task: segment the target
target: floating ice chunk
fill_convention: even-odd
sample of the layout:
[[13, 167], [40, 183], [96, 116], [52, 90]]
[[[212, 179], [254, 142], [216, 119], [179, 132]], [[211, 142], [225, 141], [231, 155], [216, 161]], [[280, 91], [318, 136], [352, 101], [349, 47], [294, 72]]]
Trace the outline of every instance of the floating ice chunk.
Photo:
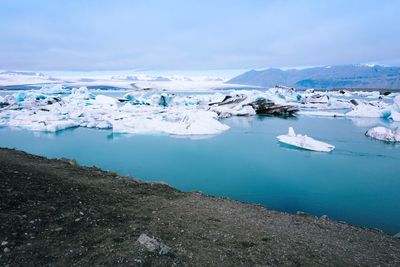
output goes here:
[[146, 93], [134, 91], [131, 91], [124, 95], [124, 98], [128, 100], [131, 104], [138, 105], [147, 105], [150, 103], [147, 103], [145, 99], [147, 95]]
[[209, 111], [198, 110], [196, 111], [186, 112], [183, 118], [179, 123], [179, 125], [177, 128], [173, 129], [172, 134], [181, 135], [209, 135], [216, 134], [220, 133], [229, 129], [230, 127], [222, 123], [217, 120], [217, 114]]
[[139, 117], [129, 117], [119, 120], [112, 121], [113, 132], [118, 133], [147, 134], [147, 133], [156, 134], [165, 133], [163, 134], [180, 135], [208, 135], [217, 134], [229, 129], [229, 126], [223, 124], [217, 120], [217, 114], [213, 112], [200, 110], [195, 110], [191, 111], [185, 111], [177, 113], [170, 113], [168, 114]]
[[55, 132], [69, 128], [71, 128], [79, 126], [77, 123], [71, 120], [59, 120], [47, 121], [43, 120], [37, 121], [26, 121], [24, 122], [16, 120], [13, 120], [8, 123], [9, 126], [22, 128], [33, 131]]
[[296, 135], [293, 128], [291, 127], [289, 127], [288, 134], [289, 137], [295, 137]]
[[296, 134], [298, 135], [296, 135], [292, 127], [289, 127], [289, 130], [287, 135], [281, 135], [277, 136], [279, 142], [292, 146], [308, 150], [323, 152], [328, 152], [332, 151], [335, 147], [332, 145], [314, 139], [305, 135]]
[[380, 107], [378, 106], [362, 104], [357, 106], [351, 111], [347, 112], [345, 115], [349, 117], [360, 117], [379, 118], [389, 118], [391, 114], [391, 112], [389, 109]]
[[158, 102], [159, 105], [165, 107], [169, 106], [171, 101], [173, 97], [171, 95], [167, 94], [164, 94], [164, 93], [160, 95], [160, 98]]
[[71, 92], [71, 97], [75, 99], [86, 99], [86, 100], [90, 99], [94, 99], [95, 97], [89, 90], [87, 87], [81, 87], [77, 89], [75, 88], [73, 88]]
[[118, 100], [112, 97], [107, 96], [103, 95], [97, 95], [95, 98], [95, 103], [99, 105], [103, 105], [116, 106], [118, 102]]
[[25, 92], [21, 91], [22, 92], [15, 93], [14, 96], [17, 102], [23, 102], [25, 99], [27, 95]]
[[224, 118], [232, 116], [249, 116], [257, 114], [253, 107], [248, 105], [244, 106], [241, 103], [240, 105], [236, 105], [232, 106], [230, 105], [214, 106], [209, 109], [215, 112], [219, 115], [219, 116]]
[[396, 132], [391, 130], [391, 129], [385, 127], [379, 126], [380, 127], [375, 127], [368, 130], [365, 134], [370, 137], [375, 139], [384, 141], [389, 142], [400, 142], [400, 132]]
[[330, 109], [350, 109], [354, 108], [356, 102], [356, 104], [358, 103], [354, 100], [348, 100], [331, 98], [328, 103], [327, 106]]
[[40, 90], [41, 93], [44, 94], [54, 95], [63, 94], [64, 94], [70, 91], [68, 91], [63, 88], [62, 84], [52, 84], [48, 85], [44, 85]]

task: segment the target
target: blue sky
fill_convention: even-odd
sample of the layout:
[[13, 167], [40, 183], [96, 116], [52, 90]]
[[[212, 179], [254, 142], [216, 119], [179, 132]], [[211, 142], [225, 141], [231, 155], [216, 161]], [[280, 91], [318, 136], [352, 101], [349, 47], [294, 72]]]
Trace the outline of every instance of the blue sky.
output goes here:
[[366, 0], [354, 1], [284, 1], [234, 0], [206, 1], [166, 1], [105, 1], [43, 0], [39, 1], [19, 0], [0, 0], [0, 69], [59, 70], [177, 69], [182, 70], [238, 69], [348, 64], [372, 62], [400, 66], [400, 1], [370, 1]]

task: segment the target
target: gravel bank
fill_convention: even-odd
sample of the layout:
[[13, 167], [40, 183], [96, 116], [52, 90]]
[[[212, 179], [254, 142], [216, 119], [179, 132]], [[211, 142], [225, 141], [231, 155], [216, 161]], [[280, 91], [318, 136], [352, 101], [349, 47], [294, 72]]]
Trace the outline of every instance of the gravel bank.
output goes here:
[[69, 160], [52, 160], [9, 149], [0, 149], [0, 266], [59, 266], [74, 265], [78, 266], [101, 265], [145, 266], [232, 266], [319, 265], [323, 266], [364, 265], [400, 266], [400, 240], [376, 230], [360, 228], [322, 218], [304, 215], [292, 215], [271, 210], [255, 205], [193, 193], [184, 193], [166, 185], [154, 183], [143, 183], [92, 167], [81, 167]]

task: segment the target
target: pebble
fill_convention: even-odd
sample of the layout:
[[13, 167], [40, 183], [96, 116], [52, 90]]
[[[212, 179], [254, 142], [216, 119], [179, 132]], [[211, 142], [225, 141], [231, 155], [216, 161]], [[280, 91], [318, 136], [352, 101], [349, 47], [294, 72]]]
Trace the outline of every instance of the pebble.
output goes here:
[[5, 252], [3, 253], [6, 253], [10, 252], [10, 249], [6, 247], [6, 249], [5, 247], [3, 251]]
[[2, 241], [1, 244], [1, 246], [5, 246], [9, 243], [6, 241]]

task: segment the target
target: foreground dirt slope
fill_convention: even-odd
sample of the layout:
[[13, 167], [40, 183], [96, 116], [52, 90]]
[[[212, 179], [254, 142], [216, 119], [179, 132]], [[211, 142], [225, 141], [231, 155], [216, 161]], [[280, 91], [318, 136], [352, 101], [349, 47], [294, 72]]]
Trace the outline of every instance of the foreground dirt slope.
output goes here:
[[[223, 199], [205, 196], [198, 193], [182, 193], [164, 184], [139, 183], [96, 168], [81, 167], [65, 160], [51, 160], [8, 149], [0, 149], [0, 266], [41, 266], [45, 265], [60, 266], [75, 265], [79, 266], [100, 265], [147, 266], [209, 266], [332, 265], [385, 265], [400, 266], [400, 240], [377, 231], [359, 228], [322, 218], [286, 214], [269, 210], [259, 206]], [[164, 255], [150, 251], [136, 240], [144, 233], [171, 247], [172, 251]]]

